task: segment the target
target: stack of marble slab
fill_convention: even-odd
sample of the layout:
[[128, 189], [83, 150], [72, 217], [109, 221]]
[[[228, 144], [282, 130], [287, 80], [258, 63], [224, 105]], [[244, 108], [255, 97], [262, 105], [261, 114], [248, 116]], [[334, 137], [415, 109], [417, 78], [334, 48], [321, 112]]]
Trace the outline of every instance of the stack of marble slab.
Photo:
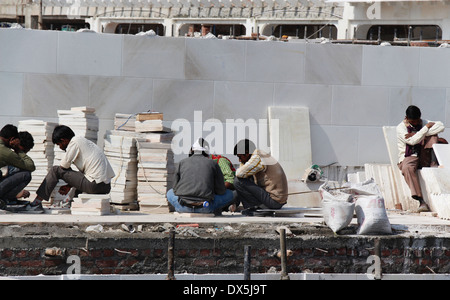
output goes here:
[[163, 123], [163, 114], [161, 113], [156, 113], [152, 112], [150, 113], [143, 113], [137, 114], [135, 122], [135, 131], [138, 132], [171, 132], [170, 128], [165, 127]]
[[137, 175], [138, 181], [138, 185], [137, 189], [140, 211], [156, 213], [168, 211], [168, 205], [166, 195], [167, 191], [172, 187], [172, 179], [175, 168], [174, 163], [174, 155], [171, 149], [171, 144], [169, 143], [150, 142], [145, 139], [138, 139], [137, 145], [138, 149], [138, 171]]
[[138, 135], [134, 132], [114, 130], [106, 131], [104, 139], [104, 152], [110, 163], [116, 175], [111, 182], [111, 202], [118, 204], [126, 204], [128, 209], [133, 209], [137, 208], [137, 154], [136, 139]]
[[171, 181], [174, 170], [174, 156], [170, 146], [174, 135], [170, 128], [165, 127], [163, 123], [163, 114], [156, 112], [148, 112], [136, 114], [135, 131], [141, 135], [137, 140], [138, 156], [138, 186], [137, 188], [140, 211], [157, 213], [158, 212], [167, 212], [168, 206], [166, 196], [167, 191], [171, 188]]
[[26, 189], [31, 192], [35, 192], [46, 176], [49, 170], [53, 166], [54, 156], [54, 146], [52, 142], [52, 137], [53, 131], [57, 124], [40, 120], [23, 120], [19, 121], [18, 128], [19, 131], [27, 131], [33, 136], [34, 142], [34, 147], [26, 154], [33, 159], [36, 169], [32, 174], [32, 179]]
[[99, 123], [99, 119], [95, 113], [95, 108], [87, 107], [73, 107], [69, 110], [57, 110], [60, 125], [65, 125], [71, 128], [77, 136], [82, 136], [90, 140], [95, 143], [97, 143], [98, 137]]
[[439, 164], [439, 168], [423, 168], [419, 171], [421, 186], [424, 187], [424, 191], [422, 191], [424, 195], [424, 199], [429, 206], [432, 212], [436, 212], [439, 218], [446, 219], [450, 219], [450, 183], [448, 179], [450, 176], [450, 144], [433, 144], [433, 149]]
[[74, 198], [71, 207], [71, 215], [105, 215], [110, 214], [110, 199], [109, 195], [87, 194], [78, 194], [78, 197]]
[[114, 129], [117, 130], [126, 131], [130, 131], [135, 132], [135, 129], [136, 115], [132, 114], [117, 113], [115, 114], [114, 123]]

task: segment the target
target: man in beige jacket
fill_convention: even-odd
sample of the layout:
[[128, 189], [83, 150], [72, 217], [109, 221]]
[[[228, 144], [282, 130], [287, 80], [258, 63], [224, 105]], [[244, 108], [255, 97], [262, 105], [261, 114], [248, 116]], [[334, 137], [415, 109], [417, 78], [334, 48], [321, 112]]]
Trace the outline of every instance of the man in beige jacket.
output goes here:
[[234, 154], [238, 157], [241, 164], [236, 171], [236, 177], [234, 183], [235, 188], [237, 193], [236, 202], [242, 202], [244, 209], [259, 208], [280, 209], [283, 205], [287, 203], [288, 191], [287, 179], [283, 169], [279, 163], [271, 156], [256, 148], [253, 142], [246, 139], [239, 142], [234, 149]]
[[424, 167], [437, 166], [437, 162], [433, 160], [433, 152], [432, 145], [438, 142], [438, 138], [437, 134], [443, 132], [445, 128], [442, 122], [437, 121], [433, 122], [421, 119], [421, 111], [417, 106], [411, 105], [406, 109], [406, 117], [397, 127], [397, 141], [399, 153], [399, 161], [398, 166], [402, 173], [411, 191], [412, 198], [419, 201], [419, 212], [425, 211], [429, 211], [428, 205], [424, 202], [419, 180], [417, 173], [417, 169]]

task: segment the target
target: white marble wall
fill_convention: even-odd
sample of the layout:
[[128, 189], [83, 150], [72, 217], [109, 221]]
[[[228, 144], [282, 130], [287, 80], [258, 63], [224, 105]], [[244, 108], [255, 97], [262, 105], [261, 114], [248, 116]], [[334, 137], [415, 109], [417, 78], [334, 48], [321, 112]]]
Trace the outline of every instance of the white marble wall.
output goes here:
[[133, 113], [151, 109], [163, 112], [166, 120], [184, 119], [194, 122], [194, 110], [202, 111], [203, 121], [213, 118], [218, 122], [224, 122], [228, 119], [267, 119], [267, 106], [308, 106], [310, 114], [312, 154], [313, 162], [322, 165], [336, 162], [340, 165], [361, 166], [365, 163], [388, 163], [389, 159], [381, 127], [385, 125], [395, 126], [403, 119], [406, 106], [416, 104], [422, 109], [425, 119], [450, 121], [450, 49], [317, 44], [200, 39], [171, 38], [102, 34], [0, 29], [0, 124], [15, 123], [22, 119], [33, 118], [48, 120], [57, 120], [56, 110], [85, 105], [95, 107], [101, 120], [101, 131], [112, 128], [114, 112]]

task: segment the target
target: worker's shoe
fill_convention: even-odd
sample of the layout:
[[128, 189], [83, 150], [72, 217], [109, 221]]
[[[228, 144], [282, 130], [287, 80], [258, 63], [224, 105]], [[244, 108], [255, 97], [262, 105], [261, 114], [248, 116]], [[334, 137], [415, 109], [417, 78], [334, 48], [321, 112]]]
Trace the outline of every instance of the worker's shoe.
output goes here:
[[417, 211], [418, 213], [423, 212], [429, 212], [430, 210], [427, 204], [423, 202], [423, 203], [420, 204], [418, 209]]
[[29, 204], [28, 204], [19, 212], [23, 213], [32, 214], [39, 214], [44, 213], [44, 211], [42, 205], [42, 204], [35, 205]]

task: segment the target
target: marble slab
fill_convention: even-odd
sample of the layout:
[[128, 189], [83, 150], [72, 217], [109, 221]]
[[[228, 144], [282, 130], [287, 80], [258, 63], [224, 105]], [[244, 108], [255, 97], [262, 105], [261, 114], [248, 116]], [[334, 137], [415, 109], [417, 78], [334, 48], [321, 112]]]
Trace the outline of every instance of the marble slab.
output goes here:
[[245, 80], [249, 81], [270, 82], [303, 83], [305, 79], [304, 67], [305, 61], [306, 44], [295, 43], [267, 42], [247, 41], [246, 58]]
[[75, 106], [89, 106], [89, 80], [88, 76], [65, 75], [59, 74], [30, 74], [26, 73], [24, 77], [23, 96], [23, 115], [37, 117], [57, 117], [57, 109], [69, 109]]
[[179, 79], [184, 78], [185, 38], [165, 38], [141, 36], [124, 36], [123, 57], [123, 76], [146, 77], [158, 78]]
[[120, 76], [122, 67], [122, 52], [123, 36], [111, 34], [100, 34], [89, 32], [58, 32], [57, 72], [61, 74], [96, 75], [109, 76]]
[[214, 117], [221, 121], [225, 121], [228, 119], [244, 119], [242, 120], [253, 119], [267, 119], [267, 107], [273, 105], [273, 99], [272, 95], [273, 91], [273, 84], [269, 83], [249, 82], [221, 81], [216, 81], [214, 84]]
[[310, 120], [311, 124], [317, 124], [330, 125], [332, 120], [331, 117], [332, 91], [332, 86], [328, 85], [306, 84], [276, 83], [274, 85], [273, 106], [301, 106], [308, 107], [310, 115]]
[[438, 161], [440, 167], [446, 168], [450, 168], [450, 144], [434, 144], [433, 147], [434, 152]]
[[362, 71], [362, 46], [348, 45], [316, 44], [307, 44], [306, 47], [305, 72], [305, 83], [322, 84], [339, 84], [360, 85], [361, 83]]
[[418, 84], [419, 78], [420, 49], [416, 47], [391, 47], [369, 46], [363, 46], [363, 65], [362, 84], [365, 85], [388, 86], [414, 86]]
[[154, 79], [152, 110], [164, 113], [164, 120], [171, 121], [178, 119], [186, 119], [190, 121], [194, 121], [194, 111], [201, 111], [203, 121], [213, 117], [214, 81], [209, 81], [191, 80], [187, 81], [181, 80], [160, 80]]
[[269, 123], [270, 139], [271, 155], [281, 164], [288, 179], [297, 179], [301, 177], [306, 169], [312, 165], [311, 140], [309, 117], [309, 111], [307, 107], [272, 107], [268, 107]]
[[0, 51], [1, 55], [0, 62], [0, 71], [15, 72], [46, 73], [55, 73], [57, 68], [57, 34], [51, 31], [35, 30], [7, 29], [0, 28]]
[[0, 115], [15, 116], [20, 116], [22, 113], [22, 100], [23, 74], [19, 73], [12, 73], [0, 72]]
[[149, 78], [115, 77], [91, 76], [89, 79], [89, 106], [96, 108], [97, 114], [100, 118], [113, 118], [117, 112], [133, 114], [139, 112], [144, 112], [152, 109], [153, 84], [153, 80]]
[[185, 79], [210, 80], [228, 80], [243, 81], [245, 74], [245, 45], [242, 41], [232, 40], [204, 39], [186, 39]]
[[350, 86], [345, 86], [342, 85], [333, 87], [332, 114], [332, 124], [337, 125], [382, 126], [389, 123], [389, 115], [386, 111], [386, 108], [389, 107], [389, 89], [385, 87]]

